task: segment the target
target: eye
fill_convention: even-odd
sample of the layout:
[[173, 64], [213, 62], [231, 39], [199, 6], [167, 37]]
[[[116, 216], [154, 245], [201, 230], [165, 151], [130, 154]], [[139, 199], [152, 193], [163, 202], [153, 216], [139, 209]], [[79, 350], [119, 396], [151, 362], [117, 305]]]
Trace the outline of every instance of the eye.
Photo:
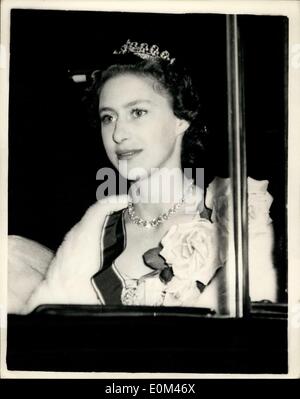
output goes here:
[[101, 123], [104, 125], [108, 125], [113, 122], [115, 118], [114, 115], [108, 114], [104, 114], [100, 116]]
[[148, 113], [148, 111], [144, 109], [136, 108], [131, 110], [131, 113], [135, 119], [141, 118], [143, 116]]

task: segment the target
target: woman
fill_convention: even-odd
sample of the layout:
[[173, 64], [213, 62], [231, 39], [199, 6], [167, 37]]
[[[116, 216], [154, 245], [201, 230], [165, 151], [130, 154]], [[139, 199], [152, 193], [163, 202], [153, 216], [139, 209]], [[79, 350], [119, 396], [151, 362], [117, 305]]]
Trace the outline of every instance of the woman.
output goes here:
[[100, 118], [103, 144], [111, 162], [130, 183], [129, 194], [104, 198], [90, 208], [79, 223], [69, 232], [51, 264], [45, 279], [31, 297], [24, 312], [29, 312], [41, 303], [170, 306], [192, 306], [208, 307], [220, 310], [223, 291], [220, 269], [224, 262], [219, 246], [223, 236], [215, 225], [201, 215], [203, 208], [203, 191], [182, 171], [195, 157], [194, 151], [197, 146], [202, 147], [204, 132], [199, 111], [199, 100], [190, 78], [167, 51], [160, 51], [158, 46], [128, 41], [120, 49], [113, 52], [114, 59], [109, 67], [93, 74], [93, 84], [88, 95], [96, 95], [96, 103]]

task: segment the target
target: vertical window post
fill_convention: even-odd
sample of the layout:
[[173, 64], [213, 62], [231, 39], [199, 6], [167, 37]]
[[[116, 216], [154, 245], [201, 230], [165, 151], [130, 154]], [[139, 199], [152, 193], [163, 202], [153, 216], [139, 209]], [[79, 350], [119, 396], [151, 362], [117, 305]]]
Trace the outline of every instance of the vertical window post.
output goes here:
[[248, 264], [248, 217], [247, 194], [247, 175], [246, 152], [246, 140], [244, 119], [243, 86], [241, 62], [241, 51], [238, 34], [237, 15], [226, 15], [226, 42], [227, 64], [227, 83], [228, 117], [229, 157], [229, 165], [233, 210], [233, 216], [235, 259], [236, 275], [235, 286], [236, 308], [236, 317], [242, 317], [248, 315], [250, 306], [249, 293]]

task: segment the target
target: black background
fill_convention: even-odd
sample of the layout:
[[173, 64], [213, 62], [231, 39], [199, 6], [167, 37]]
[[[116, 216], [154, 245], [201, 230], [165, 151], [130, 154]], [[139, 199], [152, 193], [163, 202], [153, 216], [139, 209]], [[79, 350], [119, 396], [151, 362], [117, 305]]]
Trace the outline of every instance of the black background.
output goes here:
[[[21, 235], [35, 240], [55, 250], [66, 232], [80, 219], [87, 207], [96, 200], [96, 190], [100, 182], [96, 180], [96, 172], [100, 167], [109, 165], [101, 144], [100, 133], [89, 126], [86, 111], [82, 103], [83, 85], [73, 83], [69, 78], [70, 72], [96, 68], [103, 63], [104, 57], [128, 39], [160, 45], [160, 49], [168, 49], [172, 56], [183, 60], [190, 68], [201, 95], [211, 136], [205, 171], [206, 184], [216, 175], [228, 177], [227, 158], [226, 51], [226, 23], [224, 15], [208, 15], [186, 14], [182, 15], [69, 11], [11, 10], [10, 100], [9, 123], [9, 233]], [[241, 16], [239, 20], [245, 70], [245, 93], [248, 175], [257, 179], [268, 179], [270, 183], [269, 189], [275, 200], [271, 208], [276, 237], [275, 251], [277, 266], [281, 270], [282, 287], [285, 287], [286, 263], [286, 217], [285, 213], [286, 193], [286, 97], [285, 54], [287, 21], [285, 17], [251, 16]]]

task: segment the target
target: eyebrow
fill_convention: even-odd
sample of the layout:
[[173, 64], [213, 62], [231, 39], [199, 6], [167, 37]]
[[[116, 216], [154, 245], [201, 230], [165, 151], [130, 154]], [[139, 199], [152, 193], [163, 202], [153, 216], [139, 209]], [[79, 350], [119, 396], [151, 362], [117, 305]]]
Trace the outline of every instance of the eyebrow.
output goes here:
[[136, 105], [140, 103], [152, 103], [152, 101], [145, 99], [137, 99], [139, 100], [135, 100], [130, 102], [125, 105], [125, 107], [128, 107]]
[[[138, 100], [131, 101], [127, 103], [126, 103], [124, 107], [126, 108], [137, 105], [137, 104], [144, 103], [152, 103], [152, 101], [151, 100], [143, 99], [136, 99]], [[99, 111], [100, 113], [104, 111], [110, 111], [115, 112], [115, 110], [113, 108], [104, 106], [106, 107], [103, 107], [99, 108]]]

